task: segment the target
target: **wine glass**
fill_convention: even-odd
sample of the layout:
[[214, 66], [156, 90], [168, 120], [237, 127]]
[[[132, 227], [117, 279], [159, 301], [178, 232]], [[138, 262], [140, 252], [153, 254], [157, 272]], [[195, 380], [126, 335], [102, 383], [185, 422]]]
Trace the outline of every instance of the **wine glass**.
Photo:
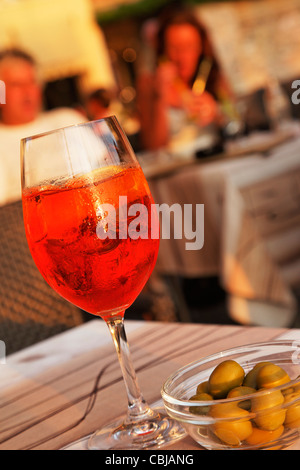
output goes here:
[[139, 449], [160, 447], [183, 437], [184, 429], [159, 410], [150, 408], [141, 394], [132, 363], [124, 326], [124, 313], [140, 293], [154, 268], [159, 246], [159, 223], [150, 191], [144, 176], [131, 147], [116, 118], [112, 116], [101, 120], [82, 124], [23, 139], [21, 143], [22, 191], [24, 222], [29, 247], [35, 263], [48, 284], [63, 297], [83, 310], [101, 317], [107, 324], [115, 345], [123, 376], [128, 398], [128, 410], [126, 416], [94, 433], [89, 440], [89, 449]]

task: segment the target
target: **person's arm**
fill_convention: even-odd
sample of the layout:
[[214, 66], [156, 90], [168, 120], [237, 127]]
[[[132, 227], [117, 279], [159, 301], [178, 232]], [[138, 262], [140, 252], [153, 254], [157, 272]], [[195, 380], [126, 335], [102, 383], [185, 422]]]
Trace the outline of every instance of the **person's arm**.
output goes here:
[[220, 116], [219, 108], [218, 104], [211, 94], [205, 91], [203, 93], [199, 94], [191, 92], [188, 99], [186, 101], [186, 107], [187, 113], [200, 127], [204, 127], [212, 123], [218, 123]]
[[141, 138], [144, 148], [151, 150], [155, 150], [167, 145], [169, 137], [169, 130], [167, 114], [167, 106], [164, 95], [163, 90], [158, 87], [154, 77], [146, 76], [140, 77], [138, 88], [138, 104], [141, 128]]

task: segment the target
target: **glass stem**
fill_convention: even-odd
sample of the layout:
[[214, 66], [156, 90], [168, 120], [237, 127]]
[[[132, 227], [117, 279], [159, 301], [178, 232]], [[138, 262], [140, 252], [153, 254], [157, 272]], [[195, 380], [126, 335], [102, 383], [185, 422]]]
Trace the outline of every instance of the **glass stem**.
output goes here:
[[128, 398], [128, 413], [127, 422], [135, 422], [140, 421], [153, 414], [152, 410], [150, 409], [142, 395], [138, 384], [135, 371], [132, 364], [131, 356], [124, 326], [124, 319], [119, 317], [107, 321], [107, 324], [113, 339], [117, 353], [123, 376]]

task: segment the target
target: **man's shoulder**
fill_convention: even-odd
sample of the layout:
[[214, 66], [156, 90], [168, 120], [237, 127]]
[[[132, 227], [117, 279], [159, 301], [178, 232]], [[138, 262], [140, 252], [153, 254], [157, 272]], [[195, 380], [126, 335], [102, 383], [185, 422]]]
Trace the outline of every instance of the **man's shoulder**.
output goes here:
[[14, 140], [20, 136], [22, 132], [22, 128], [21, 130], [20, 126], [7, 126], [0, 122], [0, 130], [1, 142], [4, 141], [9, 141]]
[[86, 118], [82, 114], [75, 110], [70, 108], [66, 108], [57, 108], [43, 113], [42, 118], [46, 121], [53, 124], [55, 128], [61, 127], [78, 124], [84, 122], [86, 122]]

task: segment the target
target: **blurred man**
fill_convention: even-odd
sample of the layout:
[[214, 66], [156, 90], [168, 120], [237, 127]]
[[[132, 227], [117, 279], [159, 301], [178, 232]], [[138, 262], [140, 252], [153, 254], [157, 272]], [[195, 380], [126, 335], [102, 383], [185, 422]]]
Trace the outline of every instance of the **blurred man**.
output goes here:
[[21, 198], [20, 157], [20, 139], [81, 122], [85, 119], [82, 115], [71, 109], [62, 108], [47, 112], [42, 112], [42, 88], [38, 78], [38, 74], [35, 62], [31, 56], [19, 50], [8, 50], [0, 53], [0, 79], [5, 85], [6, 96], [5, 104], [0, 104], [0, 205], [15, 201]]

